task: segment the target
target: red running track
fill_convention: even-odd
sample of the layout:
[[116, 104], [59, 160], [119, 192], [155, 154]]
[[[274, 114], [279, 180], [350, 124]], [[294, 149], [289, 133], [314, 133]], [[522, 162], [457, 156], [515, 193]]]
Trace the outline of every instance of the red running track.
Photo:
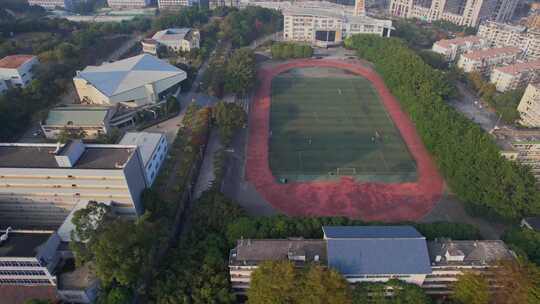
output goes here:
[[[414, 126], [408, 117], [401, 109], [399, 103], [391, 94], [380, 77], [372, 70], [358, 63], [335, 60], [317, 60], [307, 59], [291, 61], [271, 68], [261, 69], [258, 76], [260, 84], [255, 96], [249, 119], [250, 127], [248, 142], [246, 176], [248, 181], [254, 185], [259, 193], [275, 208], [290, 216], [344, 216], [352, 218], [359, 218], [366, 221], [380, 221], [391, 222], [417, 220], [427, 214], [441, 197], [443, 188], [443, 179], [439, 174], [437, 168], [418, 135]], [[350, 177], [343, 177], [339, 180], [331, 181], [291, 182], [287, 184], [278, 184], [269, 167], [268, 155], [269, 151], [268, 142], [271, 95], [271, 80], [277, 75], [290, 69], [301, 67], [333, 67], [347, 70], [364, 77], [370, 81], [377, 90], [386, 109], [394, 121], [416, 162], [418, 180], [414, 182], [392, 184], [369, 182], [358, 182]]]

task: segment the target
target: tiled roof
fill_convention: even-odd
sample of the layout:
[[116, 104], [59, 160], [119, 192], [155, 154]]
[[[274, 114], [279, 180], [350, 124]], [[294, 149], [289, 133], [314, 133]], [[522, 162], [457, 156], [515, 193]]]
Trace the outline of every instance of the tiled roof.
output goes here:
[[537, 60], [521, 63], [514, 64], [495, 68], [496, 71], [503, 73], [514, 75], [516, 75], [525, 71], [530, 70], [536, 70], [540, 69], [540, 59], [538, 60]]
[[11, 55], [5, 57], [0, 60], [0, 68], [14, 69], [19, 67], [23, 64], [32, 59], [36, 57], [32, 55]]
[[452, 39], [444, 39], [436, 42], [436, 44], [442, 47], [447, 48], [451, 46], [452, 45], [464, 45], [467, 43], [476, 43], [480, 42], [481, 38], [476, 36], [468, 36], [464, 37], [460, 37]]
[[496, 57], [500, 55], [518, 54], [522, 51], [518, 48], [514, 47], [504, 47], [502, 48], [493, 48], [482, 50], [475, 51], [463, 54], [462, 56], [472, 60], [480, 60], [486, 58]]

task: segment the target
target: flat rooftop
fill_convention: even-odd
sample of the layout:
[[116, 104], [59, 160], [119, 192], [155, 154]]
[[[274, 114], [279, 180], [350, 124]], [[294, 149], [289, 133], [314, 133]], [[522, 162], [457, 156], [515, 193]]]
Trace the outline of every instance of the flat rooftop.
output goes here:
[[231, 251], [230, 260], [230, 265], [249, 265], [271, 260], [276, 261], [289, 260], [289, 253], [292, 253], [296, 256], [306, 256], [305, 262], [310, 262], [315, 260], [316, 255], [321, 263], [326, 263], [327, 259], [326, 250], [326, 242], [322, 240], [290, 239], [259, 239], [257, 240], [247, 239], [237, 241], [237, 246]]
[[476, 43], [480, 42], [481, 38], [476, 36], [467, 36], [463, 37], [459, 37], [452, 39], [443, 39], [436, 42], [434, 43], [442, 47], [446, 48], [452, 45], [458, 45], [460, 46], [465, 45], [468, 43]]
[[[0, 144], [0, 168], [61, 168], [56, 161], [55, 156], [56, 144]], [[134, 146], [106, 145], [86, 145], [86, 149], [73, 167], [64, 169], [122, 169], [122, 167], [129, 159], [137, 147]]]
[[59, 107], [51, 109], [45, 122], [45, 125], [58, 125], [63, 126], [68, 125], [75, 126], [79, 125], [86, 126], [103, 125], [106, 119], [109, 109], [106, 107], [96, 107], [74, 106], [68, 107]]
[[[34, 233], [10, 232], [6, 241], [0, 244], [0, 257], [35, 257], [37, 253], [39, 246], [45, 243], [52, 234], [53, 233]], [[3, 230], [0, 234], [1, 236], [4, 232]]]
[[4, 57], [0, 61], [0, 68], [13, 69], [20, 67], [21, 65], [36, 57], [33, 55], [12, 55]]

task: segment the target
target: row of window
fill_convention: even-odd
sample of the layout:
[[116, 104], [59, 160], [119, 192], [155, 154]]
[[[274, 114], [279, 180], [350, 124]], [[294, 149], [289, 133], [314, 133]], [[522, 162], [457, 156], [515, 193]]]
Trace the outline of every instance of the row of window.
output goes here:
[[46, 275], [45, 271], [39, 270], [0, 270], [0, 275], [13, 276], [44, 276]]
[[25, 261], [0, 261], [0, 267], [41, 267], [41, 265], [36, 261], [37, 262]]

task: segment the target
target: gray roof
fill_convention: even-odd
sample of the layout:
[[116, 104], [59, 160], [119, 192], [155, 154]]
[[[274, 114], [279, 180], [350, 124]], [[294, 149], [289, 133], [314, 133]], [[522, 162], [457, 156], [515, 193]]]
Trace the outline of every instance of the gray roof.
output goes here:
[[[455, 264], [464, 265], [482, 265], [492, 263], [501, 260], [513, 259], [514, 256], [503, 241], [497, 240], [471, 241], [466, 240], [464, 241], [439, 240], [428, 242], [429, 253], [432, 265], [451, 265]], [[463, 261], [448, 261], [446, 258], [447, 253], [451, 256], [463, 256]], [[437, 262], [437, 256], [441, 259]]]
[[302, 239], [260, 239], [258, 240], [246, 239], [237, 241], [237, 245], [231, 252], [229, 265], [255, 265], [263, 261], [274, 261], [289, 260], [289, 254], [305, 256], [305, 262], [314, 262], [317, 255], [319, 261], [325, 263], [326, 261], [326, 245], [324, 240]]
[[327, 243], [328, 265], [346, 276], [355, 275], [396, 274], [427, 274], [432, 273], [425, 239], [412, 226], [357, 226], [331, 227], [325, 226], [323, 229]]
[[184, 80], [186, 77], [186, 73], [180, 69], [170, 64], [151, 55], [143, 54], [111, 63], [107, 63], [100, 66], [88, 66], [82, 71], [78, 72], [76, 78], [81, 78], [91, 83], [94, 87], [107, 96], [113, 96], [164, 79], [179, 75], [183, 75]]
[[185, 38], [187, 34], [191, 31], [191, 28], [169, 28], [155, 33], [152, 38], [153, 39], [159, 42], [161, 40], [181, 40]]
[[109, 108], [105, 107], [58, 107], [49, 111], [48, 117], [45, 122], [45, 125], [58, 125], [62, 126], [69, 125], [80, 126], [99, 125], [103, 125], [108, 113]]
[[[0, 257], [36, 257], [40, 246], [48, 240], [52, 233], [31, 233], [13, 232], [8, 233], [8, 239], [0, 245]], [[0, 234], [1, 236], [4, 232], [3, 230]]]
[[141, 153], [143, 164], [145, 166], [147, 165], [159, 145], [161, 139], [164, 138], [164, 134], [160, 133], [142, 132], [127, 132], [122, 138], [119, 143], [119, 145], [134, 145], [138, 146]]

